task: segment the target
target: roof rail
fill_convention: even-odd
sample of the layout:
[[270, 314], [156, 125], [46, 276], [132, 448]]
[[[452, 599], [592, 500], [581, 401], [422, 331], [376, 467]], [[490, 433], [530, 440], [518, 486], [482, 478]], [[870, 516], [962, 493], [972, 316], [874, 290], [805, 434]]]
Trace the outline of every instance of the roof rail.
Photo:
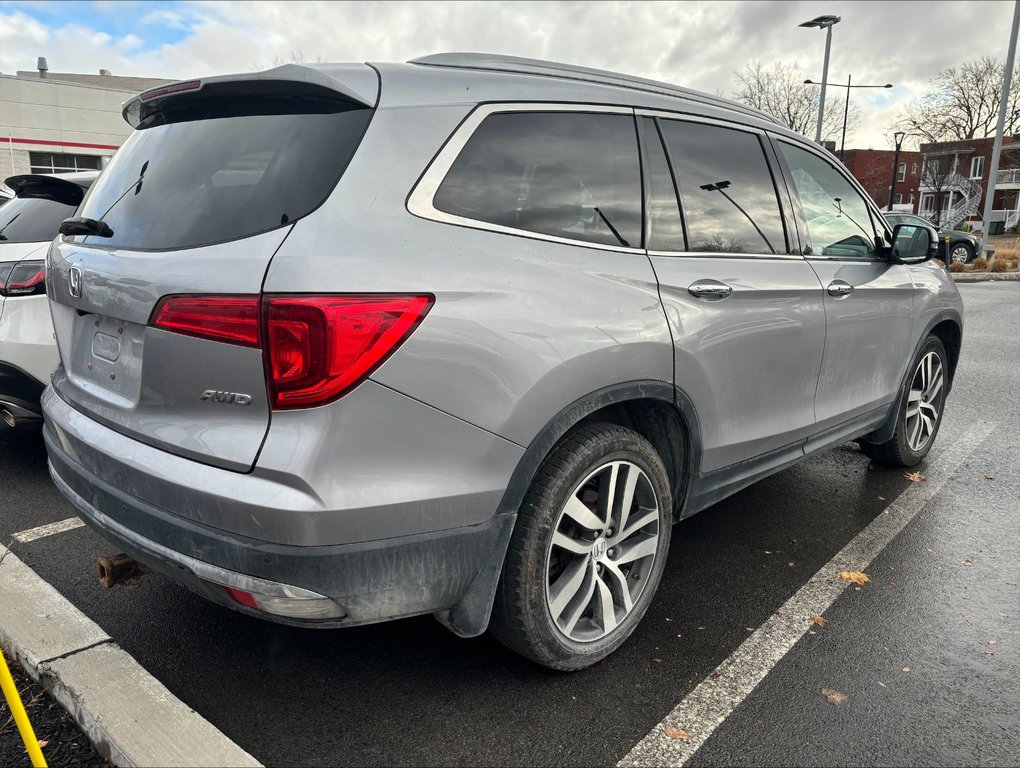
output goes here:
[[775, 117], [761, 110], [720, 97], [659, 81], [602, 70], [549, 61], [504, 55], [466, 52], [452, 52], [425, 56], [410, 60], [410, 64], [493, 71], [570, 79], [679, 97], [706, 104], [736, 111], [764, 119], [775, 124], [782, 124]]

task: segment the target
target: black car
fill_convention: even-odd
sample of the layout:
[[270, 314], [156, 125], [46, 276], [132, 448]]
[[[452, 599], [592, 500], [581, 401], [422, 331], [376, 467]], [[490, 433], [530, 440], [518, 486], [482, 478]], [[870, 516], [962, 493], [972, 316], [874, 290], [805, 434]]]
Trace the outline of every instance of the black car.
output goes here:
[[977, 254], [979, 241], [974, 235], [961, 231], [938, 228], [930, 222], [917, 215], [903, 213], [887, 212], [883, 214], [891, 227], [900, 224], [922, 225], [931, 230], [938, 245], [937, 257], [948, 263], [946, 237], [949, 236], [948, 252], [952, 261], [966, 264], [974, 260]]

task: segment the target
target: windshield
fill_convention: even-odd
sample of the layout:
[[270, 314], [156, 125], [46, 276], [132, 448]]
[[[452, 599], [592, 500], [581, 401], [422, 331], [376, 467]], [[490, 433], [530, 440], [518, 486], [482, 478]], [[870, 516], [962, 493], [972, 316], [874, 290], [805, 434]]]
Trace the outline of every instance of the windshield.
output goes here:
[[105, 221], [115, 233], [110, 237], [85, 236], [85, 242], [144, 250], [188, 248], [241, 238], [283, 226], [311, 212], [327, 198], [356, 149], [372, 111], [335, 98], [219, 95], [210, 94], [185, 98], [178, 104], [148, 116], [123, 145], [84, 201], [81, 216]]
[[58, 233], [58, 227], [63, 220], [74, 215], [76, 205], [38, 197], [22, 197], [18, 196], [0, 207], [0, 242], [20, 243], [45, 242], [52, 240]]

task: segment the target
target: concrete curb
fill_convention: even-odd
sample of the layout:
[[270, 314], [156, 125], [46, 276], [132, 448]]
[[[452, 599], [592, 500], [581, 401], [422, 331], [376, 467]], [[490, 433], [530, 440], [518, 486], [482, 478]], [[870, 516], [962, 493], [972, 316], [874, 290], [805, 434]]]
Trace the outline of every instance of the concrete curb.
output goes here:
[[0, 565], [0, 647], [20, 662], [31, 677], [45, 687], [71, 714], [102, 755], [118, 766], [239, 766], [260, 768], [261, 764], [175, 696], [110, 639], [108, 635], [12, 553], [7, 551]]
[[998, 273], [967, 273], [950, 273], [956, 282], [972, 282], [995, 281], [1015, 281], [1020, 280], [1020, 273], [1016, 272]]

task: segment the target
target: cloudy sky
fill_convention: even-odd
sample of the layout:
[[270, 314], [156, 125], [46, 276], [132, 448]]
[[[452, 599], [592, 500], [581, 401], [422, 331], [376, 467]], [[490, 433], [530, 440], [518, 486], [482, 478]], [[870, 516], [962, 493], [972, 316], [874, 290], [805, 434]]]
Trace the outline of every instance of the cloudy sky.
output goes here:
[[799, 23], [824, 13], [843, 17], [834, 30], [829, 80], [840, 83], [851, 73], [854, 83], [895, 83], [895, 89], [854, 91], [852, 98], [861, 108], [861, 121], [849, 146], [884, 148], [886, 128], [905, 102], [923, 92], [929, 78], [939, 70], [985, 54], [1005, 59], [1013, 4], [1001, 1], [917, 2], [776, 1], [734, 2], [426, 2], [120, 2], [0, 2], [0, 73], [34, 69], [37, 56], [45, 56], [53, 72], [97, 72], [102, 67], [118, 75], [186, 78], [256, 69], [298, 51], [309, 61], [400, 61], [439, 51], [482, 51], [550, 59], [651, 77], [710, 92], [735, 90], [734, 73], [751, 60], [794, 62], [812, 79], [821, 79], [824, 32], [797, 27]]

